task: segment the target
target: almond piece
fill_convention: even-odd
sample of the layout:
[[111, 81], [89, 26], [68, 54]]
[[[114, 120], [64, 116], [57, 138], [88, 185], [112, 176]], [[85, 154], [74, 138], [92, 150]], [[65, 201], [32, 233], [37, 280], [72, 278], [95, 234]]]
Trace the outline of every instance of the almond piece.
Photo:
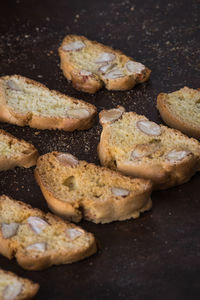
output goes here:
[[115, 79], [120, 78], [125, 76], [125, 75], [121, 70], [116, 68], [117, 69], [114, 69], [104, 75], [104, 78], [107, 79]]
[[114, 187], [112, 188], [111, 189], [112, 193], [116, 196], [125, 197], [129, 195], [130, 191], [126, 189]]
[[120, 118], [125, 110], [124, 108], [120, 106], [120, 107], [108, 110], [102, 111], [100, 114], [100, 123], [103, 124], [116, 121], [117, 120]]
[[12, 80], [8, 80], [7, 82], [6, 80], [6, 84], [9, 89], [16, 91], [21, 91], [20, 87], [17, 85], [17, 83]]
[[90, 114], [88, 110], [87, 109], [83, 109], [80, 108], [76, 109], [68, 109], [67, 111], [67, 115], [70, 117], [77, 119], [82, 119], [87, 118]]
[[151, 121], [147, 120], [139, 120], [141, 121], [137, 121], [136, 125], [139, 130], [148, 135], [153, 136], [157, 136], [161, 135], [161, 129], [159, 125]]
[[17, 296], [21, 293], [22, 289], [22, 283], [18, 281], [16, 281], [11, 284], [7, 285], [4, 289], [2, 293], [3, 295], [3, 300], [12, 300], [16, 299]]
[[80, 73], [81, 76], [91, 76], [92, 74], [92, 72], [85, 70], [81, 70]]
[[104, 64], [97, 70], [103, 74], [105, 74], [108, 70], [112, 69], [114, 65], [112, 64], [106, 63]]
[[143, 64], [136, 62], [129, 60], [131, 61], [126, 62], [125, 67], [130, 74], [135, 73], [139, 74], [142, 73], [143, 70], [145, 70], [145, 66]]
[[100, 54], [100, 55], [95, 62], [96, 63], [100, 63], [109, 62], [115, 60], [116, 56], [116, 55], [110, 52], [104, 52]]
[[78, 165], [79, 163], [78, 159], [74, 156], [69, 153], [59, 153], [57, 156], [57, 158], [61, 164], [65, 166], [69, 166], [74, 167]]
[[74, 228], [69, 228], [66, 230], [66, 234], [67, 238], [70, 238], [68, 239], [73, 240], [77, 238], [81, 235], [82, 235], [83, 232]]
[[7, 239], [12, 237], [17, 234], [18, 228], [19, 228], [19, 224], [14, 222], [13, 223], [7, 224], [3, 223], [1, 226], [2, 234], [4, 239]]
[[35, 243], [30, 245], [26, 247], [26, 250], [31, 251], [45, 252], [47, 248], [47, 244], [44, 242], [37, 242], [39, 243]]
[[166, 155], [166, 159], [171, 163], [175, 163], [182, 160], [187, 156], [191, 154], [192, 154], [192, 152], [187, 150], [174, 150], [176, 149], [172, 150]]
[[71, 43], [70, 43], [63, 46], [62, 49], [65, 51], [74, 51], [79, 50], [87, 46], [81, 41], [76, 41]]
[[134, 159], [139, 159], [143, 157], [146, 157], [152, 154], [157, 151], [159, 147], [158, 145], [154, 143], [150, 144], [151, 143], [147, 143], [145, 144], [140, 144], [136, 145], [134, 149], [131, 153], [131, 158]]
[[28, 218], [27, 221], [31, 228], [36, 234], [40, 234], [43, 229], [47, 226], [48, 226], [48, 223], [39, 217], [35, 217], [33, 216], [32, 218], [32, 216]]

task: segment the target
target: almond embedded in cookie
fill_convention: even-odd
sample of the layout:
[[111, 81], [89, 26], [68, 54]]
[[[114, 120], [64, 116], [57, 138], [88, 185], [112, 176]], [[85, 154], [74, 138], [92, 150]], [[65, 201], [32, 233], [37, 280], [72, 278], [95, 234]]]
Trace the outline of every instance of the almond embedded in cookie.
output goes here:
[[8, 88], [15, 91], [21, 91], [20, 87], [19, 86], [16, 82], [12, 80], [8, 80], [6, 83]]
[[153, 122], [146, 120], [140, 120], [138, 121], [137, 121], [136, 125], [139, 130], [144, 133], [148, 135], [157, 136], [159, 136], [161, 134], [161, 130], [160, 126]]
[[47, 225], [48, 227], [48, 223], [41, 218], [37, 217], [29, 217], [27, 220], [27, 221], [31, 228], [36, 234], [40, 234]]
[[131, 157], [133, 160], [137, 159], [141, 159], [142, 157], [146, 157], [151, 155], [155, 153], [159, 148], [159, 147], [158, 143], [148, 143], [144, 144], [139, 144], [135, 146], [133, 151], [131, 153]]
[[66, 236], [71, 240], [73, 240], [79, 237], [82, 233], [82, 231], [80, 230], [78, 230], [74, 228], [70, 228], [66, 230]]
[[105, 72], [104, 78], [107, 79], [115, 79], [120, 78], [125, 76], [125, 74], [119, 69], [116, 68], [112, 70], [106, 73]]
[[83, 119], [89, 117], [90, 114], [88, 110], [86, 109], [68, 109], [67, 111], [67, 115], [71, 118], [79, 119]]
[[85, 47], [85, 44], [81, 41], [77, 41], [67, 44], [63, 45], [62, 49], [65, 51], [74, 51], [79, 50]]
[[13, 222], [9, 224], [2, 223], [4, 224], [1, 225], [1, 229], [3, 237], [6, 239], [10, 238], [17, 234], [18, 229], [19, 227], [19, 223]]
[[100, 66], [102, 67], [99, 67], [98, 71], [104, 75], [110, 70], [114, 67], [114, 64], [105, 63]]
[[47, 243], [43, 242], [37, 242], [39, 243], [35, 243], [27, 246], [26, 249], [28, 251], [45, 252], [47, 249]]
[[132, 74], [141, 74], [143, 70], [144, 71], [145, 70], [145, 66], [143, 64], [133, 61], [128, 61], [127, 63], [126, 61], [125, 67], [131, 75]]
[[181, 161], [187, 157], [187, 156], [192, 155], [192, 152], [187, 150], [176, 150], [175, 149], [171, 150], [171, 151], [167, 153], [166, 158], [170, 163], [175, 163]]
[[113, 187], [114, 188], [111, 188], [112, 193], [116, 196], [120, 196], [125, 197], [129, 195], [130, 191], [126, 189]]
[[3, 300], [14, 300], [19, 296], [22, 291], [22, 283], [16, 280], [12, 283], [7, 285], [4, 289], [2, 293], [3, 297]]
[[75, 167], [76, 166], [79, 164], [79, 160], [74, 156], [69, 153], [58, 153], [56, 156], [58, 160], [62, 165], [67, 166]]
[[106, 110], [102, 111], [99, 116], [100, 122], [102, 124], [104, 124], [116, 121], [117, 120], [120, 118], [121, 118], [122, 115], [125, 110], [124, 107], [120, 106], [118, 106], [118, 107], [114, 109]]
[[104, 52], [102, 53], [101, 53], [97, 59], [96, 58], [95, 63], [107, 63], [112, 61], [115, 60], [116, 56], [114, 53], [108, 52]]
[[39, 285], [35, 283], [34, 283], [30, 280], [20, 277], [15, 274], [11, 272], [0, 269], [0, 299], [3, 300], [23, 300], [32, 299], [37, 293], [39, 289]]

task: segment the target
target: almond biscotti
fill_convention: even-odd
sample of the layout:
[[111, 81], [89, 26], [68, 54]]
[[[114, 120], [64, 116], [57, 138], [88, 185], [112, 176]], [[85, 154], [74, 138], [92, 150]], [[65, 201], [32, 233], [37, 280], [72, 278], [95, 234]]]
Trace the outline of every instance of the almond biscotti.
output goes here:
[[200, 140], [200, 91], [186, 87], [185, 87], [179, 90], [168, 94], [164, 93], [159, 94], [157, 98], [157, 107], [160, 113], [162, 118], [168, 126], [175, 128], [188, 135], [196, 138]]
[[178, 185], [188, 181], [194, 173], [200, 169], [200, 144], [196, 139], [189, 138], [178, 131], [155, 123], [148, 120], [145, 116], [139, 115], [133, 112], [125, 112], [123, 107], [119, 107], [109, 110], [105, 110], [100, 113], [100, 119], [103, 129], [98, 147], [99, 157], [102, 165], [118, 170], [125, 174], [136, 177], [147, 178], [151, 179], [154, 183], [154, 189], [165, 189], [175, 185]]
[[105, 85], [108, 90], [128, 90], [134, 87], [136, 84], [144, 82], [148, 80], [151, 72], [149, 69], [142, 64], [133, 60], [132, 58], [125, 55], [120, 51], [112, 49], [112, 48], [96, 42], [88, 40], [87, 37], [75, 35], [67, 35], [64, 39], [59, 49], [59, 53], [61, 61], [61, 68], [66, 78], [72, 81], [74, 88], [90, 93], [94, 93]]
[[39, 289], [39, 285], [35, 283], [34, 283], [30, 280], [20, 277], [11, 272], [10, 272], [0, 269], [0, 299], [3, 300], [25, 300], [32, 299], [37, 293]]
[[65, 218], [78, 222], [83, 218], [96, 223], [106, 223], [118, 220], [122, 220], [139, 217], [140, 213], [151, 209], [151, 201], [150, 197], [152, 186], [150, 180], [140, 179], [133, 179], [123, 176], [116, 172], [84, 161], [80, 161], [75, 157], [69, 153], [53, 152], [39, 157], [35, 171], [36, 179], [41, 189], [50, 209], [57, 214]]
[[16, 201], [4, 195], [0, 197], [0, 253], [10, 259], [14, 257], [16, 258], [19, 265], [25, 269], [34, 270], [40, 270], [48, 267], [52, 265], [71, 263], [80, 260], [93, 254], [96, 252], [96, 243], [93, 235], [76, 226], [73, 224], [65, 222], [59, 218], [50, 214], [46, 214], [38, 209], [34, 209], [29, 205], [19, 201]]
[[0, 130], [0, 171], [7, 170], [13, 168], [17, 166], [28, 168], [36, 164], [37, 159], [39, 155], [37, 150], [36, 149], [32, 144], [28, 143], [23, 140], [18, 139], [3, 130]]
[[11, 76], [0, 77], [0, 121], [15, 124], [21, 126], [27, 125], [34, 128], [43, 129], [58, 129], [68, 131], [88, 129], [92, 126], [94, 117], [96, 114], [96, 110], [95, 106], [85, 102], [62, 94], [56, 91], [50, 90], [40, 83], [18, 75]]

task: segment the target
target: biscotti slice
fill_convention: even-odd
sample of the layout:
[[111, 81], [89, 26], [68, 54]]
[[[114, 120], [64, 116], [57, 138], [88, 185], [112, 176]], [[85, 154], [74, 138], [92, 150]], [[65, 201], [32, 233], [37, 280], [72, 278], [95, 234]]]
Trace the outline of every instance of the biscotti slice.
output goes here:
[[76, 226], [73, 224], [65, 222], [59, 218], [48, 213], [46, 214], [38, 209], [34, 209], [29, 205], [19, 201], [16, 201], [4, 195], [0, 197], [0, 253], [10, 259], [16, 257], [18, 264], [25, 269], [34, 270], [40, 270], [48, 267], [52, 265], [71, 263], [82, 259], [91, 255], [96, 252], [96, 243], [93, 235]]
[[50, 90], [40, 83], [18, 75], [11, 76], [0, 77], [0, 121], [15, 124], [21, 126], [27, 125], [34, 128], [43, 129], [60, 129], [68, 131], [87, 129], [92, 126], [94, 117], [96, 114], [96, 110], [95, 106], [85, 102], [62, 94], [56, 91]]
[[3, 130], [0, 130], [0, 171], [7, 170], [13, 168], [17, 166], [28, 168], [36, 164], [37, 159], [39, 154], [35, 147], [31, 144], [26, 142], [23, 140], [18, 139]]
[[39, 285], [35, 283], [34, 283], [30, 280], [20, 277], [11, 272], [10, 272], [0, 269], [0, 299], [3, 300], [25, 300], [32, 299], [37, 293], [39, 289]]
[[139, 115], [134, 112], [125, 112], [123, 107], [116, 107], [118, 108], [100, 112], [100, 119], [103, 129], [98, 147], [99, 157], [102, 165], [118, 170], [127, 175], [151, 179], [154, 183], [154, 189], [164, 189], [172, 186], [181, 184], [189, 180], [194, 173], [200, 169], [200, 144], [196, 139], [189, 138], [178, 131], [155, 123], [148, 120], [145, 116]]
[[108, 90], [128, 90], [134, 87], [136, 84], [144, 82], [149, 79], [151, 71], [142, 64], [133, 60], [132, 58], [125, 55], [120, 51], [112, 49], [112, 48], [96, 42], [88, 40], [87, 37], [75, 35], [67, 35], [64, 39], [59, 49], [59, 53], [61, 61], [61, 68], [63, 71], [64, 75], [67, 79], [72, 81], [74, 88], [90, 93], [94, 93], [105, 85]]
[[175, 128], [188, 135], [196, 138], [200, 140], [200, 91], [186, 87], [185, 87], [179, 90], [168, 94], [164, 93], [159, 94], [157, 98], [157, 107], [160, 113], [162, 118], [168, 126]]
[[139, 217], [140, 213], [151, 208], [151, 201], [150, 196], [152, 188], [152, 184], [149, 180], [137, 179], [133, 179], [123, 176], [116, 172], [84, 161], [80, 161], [72, 155], [68, 153], [52, 152], [39, 157], [35, 171], [36, 179], [41, 189], [50, 209], [57, 214], [68, 219], [78, 222], [83, 218], [96, 223], [106, 223], [118, 220], [122, 220]]

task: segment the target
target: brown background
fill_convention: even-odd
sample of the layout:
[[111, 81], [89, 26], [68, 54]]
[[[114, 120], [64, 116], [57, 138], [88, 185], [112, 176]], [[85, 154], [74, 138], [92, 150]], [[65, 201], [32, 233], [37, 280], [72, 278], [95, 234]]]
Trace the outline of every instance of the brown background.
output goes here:
[[[99, 111], [103, 108], [111, 108], [117, 105], [123, 105], [128, 109], [144, 115], [157, 122], [162, 122], [155, 106], [157, 93], [174, 91], [186, 85], [195, 88], [200, 87], [199, 75], [200, 67], [200, 0], [157, 1], [125, 0], [119, 1], [75, 0], [63, 1], [17, 0], [19, 1], [2, 1], [0, 12], [0, 65], [1, 75], [12, 74], [20, 74], [42, 82], [51, 88], [82, 99], [96, 105]], [[52, 267], [42, 272], [31, 272], [22, 270], [14, 261], [9, 261], [0, 255], [0, 266], [41, 283], [41, 288], [35, 300], [98, 299], [200, 299], [200, 285], [199, 281], [200, 271], [200, 206], [199, 193], [200, 177], [197, 173], [188, 184], [164, 191], [154, 192], [152, 196], [153, 202], [153, 211], [143, 214], [140, 219], [101, 225], [97, 225], [87, 222], [80, 223], [84, 228], [94, 233], [100, 244], [100, 250], [95, 256], [75, 264]], [[94, 95], [84, 94], [73, 89], [63, 76], [59, 66], [58, 48], [64, 36], [69, 33], [80, 34], [119, 49], [152, 69], [151, 80], [128, 92], [109, 92], [103, 89]], [[68, 151], [87, 161], [99, 163], [96, 150], [101, 130], [97, 120], [95, 126], [89, 131], [69, 133], [61, 131], [42, 131], [1, 123], [0, 127], [15, 135], [33, 143], [39, 149], [40, 155], [53, 150]], [[0, 173], [0, 193], [5, 193], [15, 198], [47, 211], [47, 206], [33, 176], [33, 169], [17, 169]]]

